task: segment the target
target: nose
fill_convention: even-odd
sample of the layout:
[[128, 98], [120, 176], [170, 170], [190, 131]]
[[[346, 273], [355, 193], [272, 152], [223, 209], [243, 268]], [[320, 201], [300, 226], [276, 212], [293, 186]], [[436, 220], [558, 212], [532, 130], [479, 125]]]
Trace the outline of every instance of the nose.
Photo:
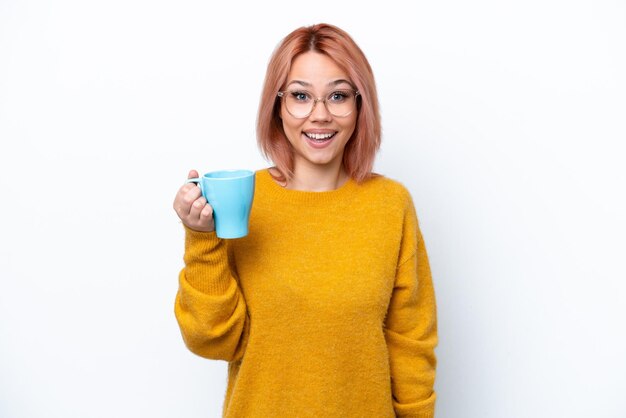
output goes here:
[[315, 101], [313, 109], [309, 117], [310, 120], [315, 121], [330, 121], [332, 117], [328, 110], [326, 106], [325, 100], [320, 98]]

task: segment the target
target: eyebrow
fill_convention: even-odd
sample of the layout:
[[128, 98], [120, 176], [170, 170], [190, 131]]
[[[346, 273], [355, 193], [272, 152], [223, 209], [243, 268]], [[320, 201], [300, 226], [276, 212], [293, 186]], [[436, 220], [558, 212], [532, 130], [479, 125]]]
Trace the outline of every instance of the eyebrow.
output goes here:
[[[338, 79], [336, 80], [330, 81], [327, 85], [332, 87], [345, 83], [351, 86], [352, 86], [352, 82], [351, 84], [348, 80], [342, 79]], [[292, 84], [299, 84], [305, 87], [312, 87], [312, 84], [308, 82], [300, 80], [291, 80], [293, 81], [289, 82], [287, 86], [289, 86]]]

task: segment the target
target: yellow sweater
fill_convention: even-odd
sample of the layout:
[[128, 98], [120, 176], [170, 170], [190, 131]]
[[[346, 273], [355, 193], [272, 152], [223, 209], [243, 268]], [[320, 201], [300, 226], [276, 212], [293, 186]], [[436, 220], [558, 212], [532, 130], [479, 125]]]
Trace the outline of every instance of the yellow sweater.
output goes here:
[[256, 173], [256, 188], [248, 236], [234, 240], [220, 240], [214, 233], [203, 233], [186, 229], [184, 268], [180, 273], [175, 312], [186, 345], [193, 352], [203, 357], [229, 361], [228, 382], [222, 416], [230, 418], [263, 417], [433, 417], [435, 400], [434, 385], [436, 360], [434, 349], [437, 343], [436, 304], [427, 255], [410, 195], [401, 184], [381, 176], [359, 184], [350, 180], [337, 190], [325, 192], [307, 192], [284, 189], [274, 182], [266, 169]]

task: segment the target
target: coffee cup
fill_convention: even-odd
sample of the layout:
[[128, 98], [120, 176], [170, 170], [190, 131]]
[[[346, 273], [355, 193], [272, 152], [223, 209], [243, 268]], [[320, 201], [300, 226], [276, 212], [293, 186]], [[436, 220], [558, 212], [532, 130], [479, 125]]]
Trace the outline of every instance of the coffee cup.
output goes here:
[[213, 208], [213, 215], [217, 237], [230, 239], [243, 237], [247, 235], [250, 214], [254, 195], [255, 183], [255, 172], [248, 170], [221, 170], [206, 173], [200, 177], [188, 179], [187, 183], [195, 183], [202, 189], [202, 194]]

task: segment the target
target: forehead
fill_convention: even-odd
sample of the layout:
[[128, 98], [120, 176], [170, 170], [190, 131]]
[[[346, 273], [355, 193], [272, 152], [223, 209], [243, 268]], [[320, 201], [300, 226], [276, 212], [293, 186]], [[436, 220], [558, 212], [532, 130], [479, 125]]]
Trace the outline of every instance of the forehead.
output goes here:
[[339, 80], [349, 80], [348, 74], [333, 60], [326, 55], [316, 52], [310, 51], [299, 55], [293, 60], [290, 71], [287, 78], [287, 84], [296, 81], [301, 81], [315, 87], [324, 87], [333, 82]]

